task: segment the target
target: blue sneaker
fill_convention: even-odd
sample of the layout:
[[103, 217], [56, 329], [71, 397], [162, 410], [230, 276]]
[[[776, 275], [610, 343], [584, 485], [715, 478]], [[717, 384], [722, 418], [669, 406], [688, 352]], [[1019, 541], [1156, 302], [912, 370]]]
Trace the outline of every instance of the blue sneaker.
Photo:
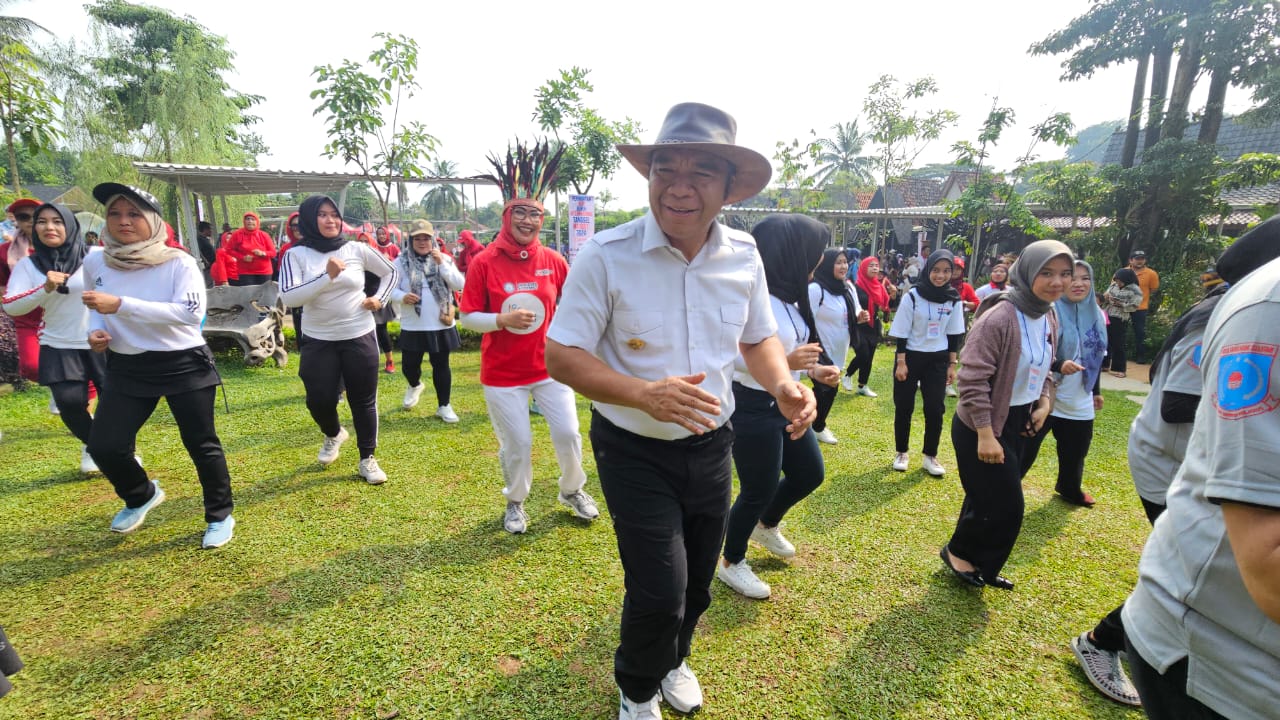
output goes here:
[[221, 547], [227, 543], [232, 539], [235, 522], [233, 516], [229, 516], [222, 521], [210, 522], [206, 531], [203, 537], [202, 546], [203, 549], [212, 549]]
[[160, 504], [165, 500], [165, 494], [156, 481], [152, 480], [155, 490], [153, 497], [145, 504], [137, 508], [124, 508], [116, 514], [111, 523], [110, 530], [117, 533], [129, 533], [137, 529], [145, 519], [148, 512]]

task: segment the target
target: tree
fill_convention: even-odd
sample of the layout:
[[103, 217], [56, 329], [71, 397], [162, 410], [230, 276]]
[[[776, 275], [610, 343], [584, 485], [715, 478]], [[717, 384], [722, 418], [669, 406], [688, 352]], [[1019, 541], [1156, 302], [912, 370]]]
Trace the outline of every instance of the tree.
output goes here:
[[[464, 195], [454, 186], [445, 184], [436, 184], [425, 194], [420, 203], [423, 211], [430, 218], [442, 219], [451, 218], [465, 211]], [[436, 159], [428, 173], [434, 177], [454, 177], [458, 171], [456, 163], [441, 159]]]
[[[536, 91], [537, 104], [532, 117], [544, 132], [551, 132], [557, 143], [565, 146], [558, 173], [561, 183], [565, 186], [571, 185], [577, 194], [587, 195], [597, 177], [609, 179], [620, 166], [622, 159], [614, 145], [637, 143], [640, 124], [628, 117], [618, 122], [609, 121], [584, 103], [583, 96], [593, 91], [593, 86], [587, 78], [591, 70], [575, 67], [568, 70], [560, 70], [560, 78], [548, 81]], [[567, 141], [559, 132], [568, 123]]]
[[777, 205], [778, 209], [789, 209], [812, 210], [820, 206], [823, 199], [823, 192], [816, 187], [815, 175], [810, 173], [810, 162], [816, 162], [821, 152], [818, 142], [812, 142], [802, 147], [797, 139], [790, 142], [777, 141], [774, 159], [778, 162], [777, 173], [774, 178], [779, 187]]
[[[362, 65], [349, 59], [338, 66], [327, 65], [314, 67], [313, 74], [321, 86], [311, 92], [310, 97], [322, 101], [312, 114], [326, 113], [327, 133], [330, 140], [324, 147], [322, 155], [356, 165], [372, 187], [380, 204], [383, 223], [389, 220], [387, 208], [391, 194], [392, 176], [423, 177], [425, 172], [422, 166], [429, 161], [438, 142], [420, 121], [399, 122], [400, 103], [412, 97], [420, 87], [416, 79], [419, 44], [408, 36], [377, 32], [373, 38], [383, 43], [366, 58], [374, 73], [366, 72]], [[390, 123], [383, 119], [389, 115]]]
[[1060, 161], [1049, 163], [1031, 179], [1034, 189], [1028, 193], [1027, 199], [1033, 202], [1043, 203], [1052, 212], [1069, 215], [1071, 219], [1070, 233], [1076, 232], [1079, 216], [1092, 216], [1101, 207], [1111, 190], [1109, 184], [1098, 175], [1095, 166], [1090, 163], [1069, 163]]
[[1073, 143], [1066, 149], [1066, 159], [1069, 163], [1090, 162], [1101, 164], [1104, 155], [1114, 133], [1125, 127], [1125, 120], [1113, 120], [1094, 124], [1084, 128], [1075, 134]]
[[[49, 31], [31, 20], [23, 17], [0, 15], [0, 45], [7, 44], [11, 42], [22, 42], [28, 40], [36, 30], [47, 32]], [[0, 0], [0, 12], [17, 1], [15, 0]]]
[[865, 145], [870, 139], [870, 134], [861, 132], [856, 119], [847, 123], [837, 123], [830, 128], [835, 132], [834, 138], [819, 138], [816, 142], [820, 149], [815, 162], [820, 163], [815, 173], [815, 180], [819, 187], [834, 181], [838, 174], [845, 174], [862, 183], [874, 183], [873, 171], [875, 159], [861, 155]]
[[44, 152], [51, 148], [61, 134], [56, 127], [56, 109], [60, 104], [57, 97], [49, 92], [38, 72], [38, 61], [28, 48], [19, 42], [0, 40], [0, 92], [0, 125], [3, 129], [8, 162], [9, 182], [16, 196], [22, 191], [18, 162], [18, 142], [32, 152]]

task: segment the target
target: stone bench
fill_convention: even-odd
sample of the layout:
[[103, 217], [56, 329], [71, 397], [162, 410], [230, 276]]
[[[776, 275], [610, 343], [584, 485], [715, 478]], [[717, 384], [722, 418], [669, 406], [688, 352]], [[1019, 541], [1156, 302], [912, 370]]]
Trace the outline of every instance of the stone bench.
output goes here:
[[252, 286], [215, 286], [207, 290], [207, 316], [201, 331], [206, 338], [228, 338], [236, 341], [245, 353], [245, 365], [254, 366], [260, 365], [269, 357], [275, 359], [277, 365], [282, 367], [287, 364], [288, 356], [284, 346], [283, 323], [285, 309], [276, 281], [269, 281], [265, 284]]

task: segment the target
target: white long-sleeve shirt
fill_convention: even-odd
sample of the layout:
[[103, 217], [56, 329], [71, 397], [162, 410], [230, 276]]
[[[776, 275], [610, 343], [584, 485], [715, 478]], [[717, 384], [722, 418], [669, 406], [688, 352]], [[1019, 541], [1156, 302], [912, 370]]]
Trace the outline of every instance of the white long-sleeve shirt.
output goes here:
[[[381, 279], [375, 295], [384, 305], [391, 301], [391, 292], [398, 282], [399, 270], [380, 253], [362, 242], [346, 242], [334, 251], [326, 253], [308, 247], [295, 245], [285, 255], [280, 274], [281, 296], [287, 306], [305, 308], [304, 331], [308, 337], [328, 341], [355, 339], [375, 330], [375, 323], [372, 313], [361, 306], [364, 300], [364, 272], [369, 271]], [[325, 269], [330, 256], [342, 260], [345, 266], [336, 278], [330, 278]]]
[[109, 347], [112, 352], [131, 355], [149, 351], [172, 351], [194, 348], [205, 344], [200, 327], [206, 313], [206, 294], [202, 275], [194, 258], [186, 254], [171, 259], [159, 265], [130, 270], [119, 270], [106, 265], [104, 253], [92, 253], [85, 258], [82, 266], [85, 288], [121, 297], [121, 304], [118, 312], [104, 315], [94, 311], [89, 312], [89, 331], [104, 329], [111, 337]]
[[[89, 309], [83, 305], [82, 296], [85, 287], [83, 267], [71, 275], [65, 283], [69, 293], [47, 292], [43, 288], [46, 278], [35, 265], [31, 256], [23, 259], [14, 267], [3, 303], [5, 312], [11, 315], [24, 315], [38, 308], [44, 309], [43, 322], [38, 339], [41, 345], [62, 349], [89, 349], [87, 338], [89, 327]], [[103, 252], [101, 248], [90, 248], [90, 255]]]
[[[419, 305], [422, 313], [415, 312], [413, 305], [404, 304], [404, 296], [412, 292], [410, 276], [397, 266], [400, 273], [398, 283], [392, 290], [391, 295], [393, 301], [402, 305], [400, 322], [402, 331], [438, 331], [453, 327], [453, 323], [445, 324], [439, 320], [439, 310], [430, 293], [430, 289], [425, 286], [419, 292], [420, 296]], [[448, 288], [456, 293], [463, 290], [465, 278], [450, 258], [446, 254], [445, 262], [439, 265], [440, 277]]]

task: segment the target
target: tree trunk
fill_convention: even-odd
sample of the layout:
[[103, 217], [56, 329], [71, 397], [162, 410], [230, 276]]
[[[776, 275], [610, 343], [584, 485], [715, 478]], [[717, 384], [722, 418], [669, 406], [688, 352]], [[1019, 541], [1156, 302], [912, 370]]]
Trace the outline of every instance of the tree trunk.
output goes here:
[[1197, 14], [1188, 18], [1171, 93], [1169, 98], [1168, 109], [1161, 133], [1164, 138], [1181, 139], [1189, 122], [1188, 114], [1190, 105], [1190, 97], [1201, 65], [1202, 47], [1205, 36], [1204, 16]]
[[1142, 106], [1145, 95], [1148, 70], [1150, 62], [1150, 53], [1145, 53], [1138, 60], [1128, 121], [1120, 163], [1122, 168], [1131, 168], [1134, 164], [1137, 148], [1139, 131], [1141, 126]]
[[1155, 145], [1161, 138], [1161, 130], [1164, 119], [1165, 100], [1167, 96], [1173, 50], [1173, 43], [1171, 39], [1162, 37], [1153, 52], [1151, 83], [1146, 131], [1143, 144], [1144, 151]]
[[9, 164], [10, 168], [10, 183], [16, 196], [21, 196], [21, 190], [13, 130], [6, 126], [5, 129], [5, 138]]
[[1198, 142], [1212, 144], [1216, 143], [1223, 118], [1225, 103], [1225, 96], [1230, 83], [1230, 69], [1218, 67], [1212, 70], [1211, 80], [1206, 101], [1204, 116], [1202, 121], [1198, 138]]

